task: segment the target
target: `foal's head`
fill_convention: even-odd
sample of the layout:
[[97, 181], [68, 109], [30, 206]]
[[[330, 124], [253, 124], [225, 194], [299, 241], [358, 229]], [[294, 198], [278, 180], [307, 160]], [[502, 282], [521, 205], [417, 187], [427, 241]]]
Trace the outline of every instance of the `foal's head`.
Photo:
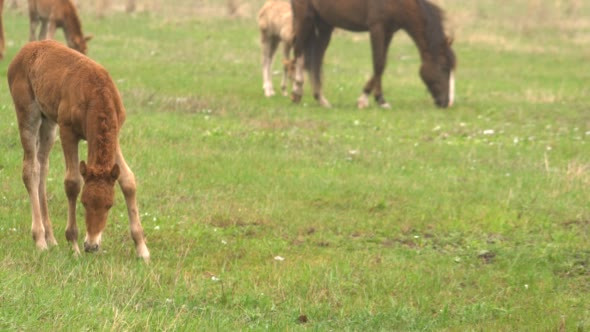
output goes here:
[[454, 91], [455, 87], [454, 72], [456, 65], [456, 60], [455, 55], [451, 47], [452, 40], [446, 39], [434, 53], [426, 57], [420, 69], [420, 75], [427, 87], [437, 106], [444, 108], [452, 106], [454, 99]]
[[83, 160], [80, 164], [80, 171], [84, 179], [84, 185], [81, 197], [81, 201], [86, 211], [86, 216], [85, 218], [87, 231], [84, 246], [86, 252], [94, 252], [98, 250], [100, 245], [102, 232], [105, 228], [109, 210], [112, 206], [114, 201], [114, 185], [119, 176], [120, 170], [116, 163], [111, 169], [99, 170], [88, 167]]

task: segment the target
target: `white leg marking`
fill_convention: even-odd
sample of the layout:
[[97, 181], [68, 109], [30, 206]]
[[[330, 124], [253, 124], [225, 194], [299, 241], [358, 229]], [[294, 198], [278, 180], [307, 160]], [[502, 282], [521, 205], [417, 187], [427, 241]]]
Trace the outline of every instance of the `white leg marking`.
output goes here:
[[455, 97], [455, 83], [454, 72], [452, 71], [450, 72], [449, 83], [449, 102], [448, 107], [450, 107], [453, 105]]
[[363, 93], [357, 100], [357, 106], [360, 110], [369, 106], [369, 95], [365, 93]]

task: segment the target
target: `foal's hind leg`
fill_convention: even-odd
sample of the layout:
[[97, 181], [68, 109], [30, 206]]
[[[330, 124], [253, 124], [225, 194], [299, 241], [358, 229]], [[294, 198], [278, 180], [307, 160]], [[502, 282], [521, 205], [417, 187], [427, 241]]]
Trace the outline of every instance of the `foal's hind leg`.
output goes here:
[[273, 87], [272, 80], [272, 73], [271, 73], [273, 58], [277, 48], [280, 41], [276, 36], [268, 36], [265, 32], [261, 32], [261, 40], [262, 52], [263, 60], [262, 58], [263, 67], [262, 71], [263, 79], [263, 87], [266, 98], [272, 96], [275, 94]]
[[49, 166], [49, 154], [55, 140], [57, 124], [47, 119], [43, 119], [41, 125], [39, 132], [37, 158], [40, 165], [40, 172], [39, 191], [38, 189], [40, 207], [42, 220], [45, 231], [45, 238], [48, 245], [56, 245], [57, 243], [54, 236], [52, 226], [49, 215], [46, 192], [46, 183]]
[[43, 224], [39, 197], [40, 177], [40, 165], [37, 157], [38, 139], [39, 131], [42, 121], [41, 114], [34, 105], [26, 107], [15, 102], [15, 106], [18, 117], [20, 138], [24, 153], [23, 162], [22, 178], [29, 195], [32, 213], [32, 223], [31, 230], [33, 239], [38, 249], [43, 250], [47, 249], [47, 245], [45, 233], [45, 228]]
[[369, 104], [369, 96], [373, 90], [374, 92], [376, 101], [382, 108], [390, 108], [390, 106], [383, 97], [381, 82], [387, 59], [387, 53], [389, 45], [393, 36], [394, 31], [390, 29], [386, 29], [383, 25], [379, 24], [371, 27], [370, 32], [373, 62], [373, 76], [366, 84], [363, 90], [363, 94], [358, 98], [357, 102], [358, 108], [366, 108]]
[[120, 170], [120, 175], [118, 181], [125, 198], [129, 217], [131, 235], [135, 243], [136, 247], [137, 256], [143, 259], [148, 262], [150, 255], [146, 243], [142, 226], [140, 221], [136, 198], [136, 184], [134, 175], [125, 160], [121, 151], [120, 147], [117, 147], [117, 151], [116, 162], [119, 166]]

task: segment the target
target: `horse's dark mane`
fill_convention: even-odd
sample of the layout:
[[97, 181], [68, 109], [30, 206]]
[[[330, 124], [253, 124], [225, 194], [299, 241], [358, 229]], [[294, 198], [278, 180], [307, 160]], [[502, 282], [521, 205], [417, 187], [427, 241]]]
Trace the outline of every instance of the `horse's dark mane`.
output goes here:
[[425, 16], [426, 26], [425, 32], [426, 34], [426, 40], [428, 47], [428, 51], [433, 55], [437, 54], [440, 50], [439, 46], [443, 45], [445, 48], [446, 55], [450, 62], [451, 68], [455, 68], [456, 63], [455, 56], [447, 42], [447, 38], [444, 32], [444, 26], [445, 16], [444, 12], [441, 8], [427, 0], [417, 0]]
[[78, 14], [75, 6], [69, 1], [63, 1], [64, 6], [66, 7], [65, 11], [69, 12], [66, 16], [70, 18], [71, 19], [65, 19], [63, 24], [68, 26], [66, 27], [75, 31], [75, 33], [79, 33], [82, 34], [82, 29]]

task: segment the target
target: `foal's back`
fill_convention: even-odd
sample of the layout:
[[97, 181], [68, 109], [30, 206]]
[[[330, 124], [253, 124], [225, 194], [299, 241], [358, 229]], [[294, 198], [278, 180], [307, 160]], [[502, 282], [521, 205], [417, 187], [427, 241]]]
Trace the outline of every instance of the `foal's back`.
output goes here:
[[118, 116], [120, 125], [124, 119], [124, 110], [117, 90], [108, 72], [100, 65], [84, 55], [53, 40], [46, 40], [27, 43], [15, 57], [8, 68], [8, 81], [15, 104], [26, 105], [36, 102], [44, 116], [61, 125], [68, 125], [78, 127], [80, 136], [85, 139], [85, 130], [83, 125], [87, 113], [91, 108], [95, 109], [101, 107], [114, 109]]

